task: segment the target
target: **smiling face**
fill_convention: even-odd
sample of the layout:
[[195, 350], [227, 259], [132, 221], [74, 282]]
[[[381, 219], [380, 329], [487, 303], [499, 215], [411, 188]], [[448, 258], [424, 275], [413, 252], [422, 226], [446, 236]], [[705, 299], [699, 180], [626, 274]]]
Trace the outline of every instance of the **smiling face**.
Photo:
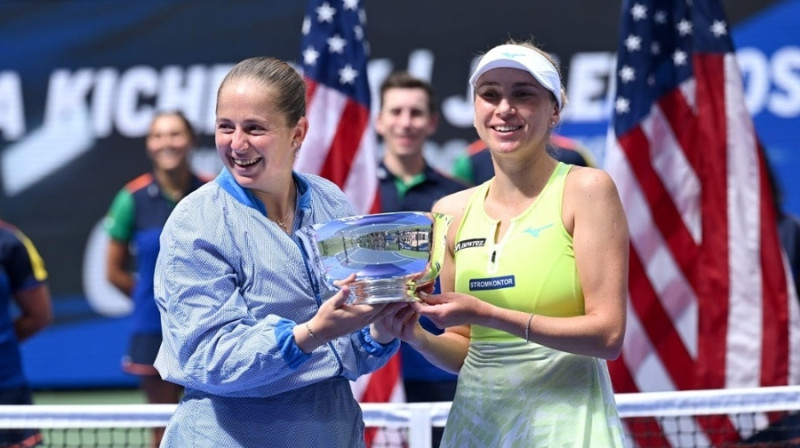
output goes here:
[[430, 100], [426, 91], [421, 88], [404, 88], [394, 87], [388, 89], [383, 93], [382, 106], [379, 112], [376, 123], [376, 130], [383, 138], [386, 151], [396, 157], [413, 156], [421, 155], [425, 141], [436, 131], [437, 117], [429, 108]]
[[486, 72], [477, 80], [475, 88], [474, 125], [480, 137], [494, 153], [510, 153], [527, 148], [544, 148], [553, 125], [559, 120], [559, 109], [550, 91], [545, 88], [527, 71], [511, 68], [497, 68]]
[[150, 127], [146, 140], [147, 154], [152, 161], [156, 170], [169, 172], [181, 169], [189, 169], [188, 156], [194, 141], [191, 131], [182, 118], [175, 114], [163, 114], [155, 117]]
[[274, 89], [252, 78], [242, 77], [230, 81], [220, 90], [217, 103], [215, 140], [218, 154], [224, 164], [230, 171], [241, 186], [265, 192], [273, 192], [290, 181], [296, 152], [307, 131], [307, 121], [305, 117], [301, 117], [297, 124], [290, 124], [285, 113], [281, 113], [274, 105]]

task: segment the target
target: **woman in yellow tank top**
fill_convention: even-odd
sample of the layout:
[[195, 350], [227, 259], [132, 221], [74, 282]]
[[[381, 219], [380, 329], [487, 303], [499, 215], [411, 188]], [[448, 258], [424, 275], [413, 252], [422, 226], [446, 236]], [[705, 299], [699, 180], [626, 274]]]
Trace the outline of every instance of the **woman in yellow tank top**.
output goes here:
[[[617, 447], [625, 444], [605, 361], [619, 356], [625, 331], [628, 266], [628, 228], [615, 184], [603, 170], [561, 164], [548, 154], [545, 146], [566, 102], [560, 75], [552, 58], [531, 44], [512, 42], [493, 48], [482, 57], [469, 81], [474, 89], [475, 129], [491, 151], [496, 176], [484, 184], [443, 198], [433, 209], [457, 217], [448, 232], [446, 261], [440, 275], [442, 294], [430, 296], [394, 316], [393, 331], [437, 366], [459, 374], [457, 393], [445, 428], [443, 447]], [[424, 331], [416, 321], [422, 314], [447, 331], [438, 336]]]

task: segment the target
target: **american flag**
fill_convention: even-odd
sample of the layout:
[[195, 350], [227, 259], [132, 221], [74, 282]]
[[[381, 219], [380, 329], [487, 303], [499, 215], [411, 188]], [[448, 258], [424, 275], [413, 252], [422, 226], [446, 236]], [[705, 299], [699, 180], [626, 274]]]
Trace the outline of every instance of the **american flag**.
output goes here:
[[359, 213], [379, 212], [376, 148], [377, 143], [370, 115], [370, 90], [367, 75], [368, 44], [365, 36], [366, 14], [359, 0], [310, 0], [302, 27], [303, 36], [301, 50], [302, 67], [307, 87], [309, 131], [295, 165], [298, 171], [318, 174], [333, 181], [343, 189]]
[[[621, 358], [609, 364], [615, 392], [737, 388], [797, 384], [800, 377], [800, 317], [792, 281], [777, 235], [776, 218], [763, 154], [744, 100], [744, 90], [724, 12], [717, 0], [627, 0], [623, 2], [617, 65], [613, 123], [604, 165], [617, 184], [629, 222], [631, 245], [627, 334]], [[747, 437], [728, 419], [696, 419], [697, 430], [713, 445], [727, 440], [712, 429], [733, 429], [734, 438]]]
[[[370, 90], [367, 75], [368, 44], [366, 38], [366, 14], [360, 0], [310, 0], [302, 27], [303, 38], [301, 48], [302, 69], [307, 87], [309, 131], [295, 165], [296, 171], [316, 173], [331, 180], [341, 187], [354, 205], [357, 213], [375, 213], [380, 211], [378, 188], [376, 147], [377, 143], [370, 112]], [[405, 399], [402, 385], [399, 355], [395, 355], [386, 366], [372, 374], [363, 376], [353, 384], [354, 395], [361, 402], [401, 402]], [[386, 442], [392, 436], [387, 433], [369, 428], [365, 436], [368, 446], [373, 442]]]

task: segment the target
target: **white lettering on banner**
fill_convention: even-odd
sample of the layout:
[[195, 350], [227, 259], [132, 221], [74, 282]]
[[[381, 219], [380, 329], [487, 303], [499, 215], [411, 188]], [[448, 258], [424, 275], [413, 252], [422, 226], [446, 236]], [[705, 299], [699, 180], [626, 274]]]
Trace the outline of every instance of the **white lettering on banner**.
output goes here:
[[95, 80], [95, 84], [90, 107], [93, 128], [98, 138], [102, 138], [110, 136], [113, 130], [113, 104], [112, 99], [116, 90], [118, 81], [117, 70], [113, 68], [104, 68], [97, 71]]
[[194, 65], [185, 70], [178, 66], [168, 66], [163, 69], [157, 97], [157, 108], [161, 110], [182, 110], [191, 123], [199, 123], [207, 106], [204, 102], [208, 99], [203, 93], [207, 84], [208, 72], [204, 66]]
[[152, 100], [157, 92], [159, 81], [158, 73], [153, 67], [145, 66], [137, 66], [126, 70], [121, 77], [117, 94], [116, 115], [116, 126], [120, 134], [127, 137], [133, 137], [145, 135], [155, 110], [155, 106], [143, 104], [143, 99]]
[[616, 63], [616, 55], [611, 52], [586, 52], [584, 53], [576, 53], [571, 59], [569, 76], [566, 91], [569, 100], [568, 105], [564, 110], [562, 117], [563, 121], [589, 122], [606, 120], [610, 113], [611, 96], [613, 91], [614, 70]]
[[768, 106], [769, 111], [782, 118], [791, 118], [797, 116], [800, 109], [800, 47], [791, 47], [781, 48], [773, 54], [771, 67], [773, 74], [773, 80], [777, 91], [770, 98]]
[[[781, 118], [793, 118], [800, 115], [800, 48], [793, 46], [787, 46], [776, 50], [769, 59], [762, 50], [752, 47], [743, 47], [736, 52], [738, 62], [745, 81], [745, 100], [749, 111], [754, 115], [765, 111]], [[567, 80], [568, 107], [564, 109], [562, 118], [564, 122], [591, 122], [606, 121], [610, 113], [614, 88], [616, 55], [612, 52], [580, 52], [574, 54], [571, 60]], [[463, 96], [452, 96], [442, 99], [442, 113], [447, 123], [455, 127], [463, 128], [472, 126], [472, 109], [471, 90], [467, 84], [467, 93]]]
[[68, 119], [79, 110], [83, 111], [88, 105], [94, 137], [108, 137], [114, 130], [125, 137], [140, 137], [146, 134], [153, 115], [157, 110], [180, 110], [196, 126], [199, 132], [214, 134], [214, 109], [216, 102], [216, 89], [233, 64], [219, 64], [211, 66], [194, 65], [189, 67], [168, 66], [159, 71], [151, 66], [136, 66], [123, 71], [108, 67], [99, 69], [83, 68], [73, 72], [63, 69], [54, 71], [51, 76], [45, 108], [45, 126]]
[[[169, 66], [160, 69], [143, 65], [121, 70], [111, 67], [54, 70], [50, 76], [43, 114], [42, 129], [27, 131], [24, 95], [19, 74], [11, 71], [0, 72], [0, 134], [5, 141], [20, 143], [5, 147], [1, 157], [3, 172], [16, 172], [2, 180], [6, 194], [15, 194], [32, 185], [89, 149], [84, 145], [97, 138], [106, 138], [115, 132], [127, 137], [140, 137], [146, 134], [153, 114], [160, 109], [181, 110], [201, 134], [214, 135], [216, 89], [233, 64]], [[754, 47], [743, 47], [736, 52], [745, 82], [746, 105], [752, 114], [769, 113], [782, 120], [800, 117], [800, 46], [783, 46], [769, 55]], [[566, 89], [571, 100], [562, 117], [564, 123], [599, 123], [607, 120], [613, 89], [615, 54], [611, 52], [580, 52], [571, 57]], [[441, 104], [443, 123], [456, 128], [471, 128], [473, 124], [471, 89], [467, 83], [469, 67], [466, 63], [463, 75], [464, 93], [444, 98]], [[454, 159], [463, 154], [463, 138], [456, 138], [426, 150], [433, 166], [450, 172]], [[409, 55], [408, 70], [423, 79], [433, 79], [435, 55], [427, 48], [413, 50]], [[373, 101], [379, 102], [379, 85], [392, 68], [390, 59], [373, 59], [368, 65]], [[46, 150], [51, 152], [48, 162], [36, 169], [19, 170], [8, 164], [13, 161], [40, 160], [44, 142], [54, 138], [59, 140]], [[474, 66], [477, 59], [468, 62]]]
[[379, 112], [381, 104], [380, 91], [380, 87], [383, 81], [393, 70], [393, 63], [388, 59], [373, 59], [368, 61], [367, 67], [369, 86], [370, 84], [371, 99], [370, 97], [371, 105], [370, 110], [373, 120], [375, 120]]
[[456, 127], [467, 128], [473, 126], [473, 108], [472, 89], [468, 82], [469, 75], [477, 64], [479, 57], [474, 57], [464, 74], [464, 79], [466, 82], [466, 93], [462, 96], [451, 96], [443, 99], [441, 108], [443, 115], [448, 123]]
[[25, 132], [25, 122], [23, 104], [22, 88], [19, 76], [16, 72], [0, 72], [0, 131], [6, 140], [14, 140], [22, 136]]
[[[126, 137], [140, 137], [146, 134], [153, 114], [158, 107], [180, 110], [203, 132], [214, 134], [214, 110], [217, 88], [222, 78], [231, 68], [231, 63], [208, 66], [192, 66], [186, 69], [176, 66], [169, 66], [162, 71], [146, 66], [133, 67], [121, 73], [115, 68], [81, 68], [77, 70], [57, 69], [51, 73], [44, 107], [42, 127], [25, 134], [24, 103], [19, 75], [13, 72], [1, 72], [0, 77], [0, 130], [6, 140], [19, 141], [7, 146], [0, 155], [3, 192], [8, 196], [14, 196], [37, 183], [92, 148], [96, 138], [108, 137], [115, 130]], [[39, 160], [37, 164], [31, 165], [29, 160]]]
[[60, 69], [53, 72], [50, 78], [44, 113], [44, 127], [55, 126], [61, 123], [70, 121], [77, 115], [85, 115], [87, 106], [85, 100], [94, 84], [93, 69], [84, 68], [72, 73], [65, 69]]
[[[232, 64], [220, 64], [211, 66], [195, 65], [184, 67], [172, 65], [159, 70], [150, 66], [136, 66], [121, 72], [114, 68], [83, 68], [73, 71], [58, 69], [51, 74], [44, 112], [44, 126], [68, 119], [79, 110], [81, 114], [88, 103], [94, 137], [106, 137], [115, 131], [127, 137], [140, 137], [146, 134], [152, 114], [159, 109], [181, 110], [195, 125], [201, 133], [212, 135], [214, 128], [214, 111], [217, 87]], [[793, 118], [800, 114], [800, 47], [787, 46], [777, 50], [768, 58], [761, 50], [751, 47], [738, 50], [737, 57], [746, 82], [746, 102], [751, 113], [756, 114], [766, 111], [782, 118]], [[564, 122], [594, 122], [607, 120], [613, 87], [615, 57], [613, 52], [580, 52], [572, 56], [566, 81], [570, 102], [563, 115]], [[23, 137], [26, 129], [19, 74], [3, 71], [0, 75], [0, 129], [5, 140], [11, 141]], [[471, 90], [466, 83], [469, 70], [464, 70], [465, 94], [445, 97], [442, 102], [442, 115], [446, 123], [457, 128], [473, 127]], [[428, 49], [416, 49], [409, 56], [408, 71], [424, 79], [432, 79], [435, 55]], [[393, 66], [387, 58], [370, 60], [369, 70], [374, 101], [379, 102], [379, 85]]]
[[427, 49], [418, 49], [411, 52], [409, 56], [408, 68], [408, 72], [412, 75], [431, 83], [433, 72], [434, 60], [434, 56], [433, 52]]
[[[373, 59], [368, 62], [367, 69], [371, 95], [370, 100], [372, 105], [371, 112], [373, 118], [377, 117], [381, 103], [380, 92], [380, 86], [386, 78], [393, 70], [393, 63], [388, 59]], [[434, 62], [434, 57], [433, 52], [427, 49], [416, 49], [411, 52], [408, 59], [408, 68], [405, 70], [412, 75], [419, 78], [430, 82], [432, 78]]]
[[[205, 89], [205, 110], [201, 115], [202, 119], [197, 126], [197, 131], [210, 135], [215, 134], [216, 112], [216, 99], [218, 87], [229, 71], [233, 68], [233, 64], [218, 64], [210, 67]], [[192, 115], [187, 112], [187, 117]]]
[[770, 89], [769, 74], [769, 64], [765, 55], [760, 50], [753, 48], [741, 48], [737, 53], [737, 61], [745, 83], [745, 103], [749, 111], [759, 111], [763, 109], [765, 103]]

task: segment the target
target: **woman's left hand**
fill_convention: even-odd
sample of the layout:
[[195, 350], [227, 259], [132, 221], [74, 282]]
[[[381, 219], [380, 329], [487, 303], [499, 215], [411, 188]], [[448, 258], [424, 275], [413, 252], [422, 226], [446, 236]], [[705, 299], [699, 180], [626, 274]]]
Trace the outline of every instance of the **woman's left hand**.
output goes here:
[[[419, 316], [414, 309], [411, 303], [405, 302], [393, 304], [393, 307], [390, 312], [374, 322], [373, 328], [377, 334], [384, 338], [389, 335], [392, 338], [399, 338], [405, 341], [412, 341], [415, 335], [415, 327], [421, 327], [418, 322]], [[377, 335], [373, 333], [373, 338]]]

